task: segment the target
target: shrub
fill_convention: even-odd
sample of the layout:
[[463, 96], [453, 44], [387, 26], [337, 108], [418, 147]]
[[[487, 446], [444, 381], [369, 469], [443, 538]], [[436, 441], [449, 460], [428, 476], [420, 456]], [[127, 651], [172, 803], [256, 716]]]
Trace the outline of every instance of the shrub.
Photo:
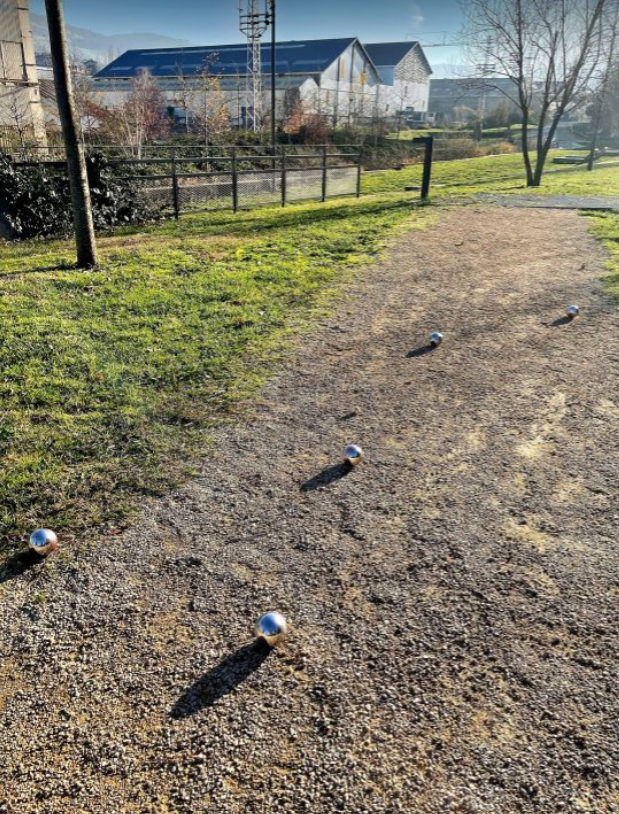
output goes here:
[[[59, 237], [68, 236], [72, 230], [72, 212], [69, 186], [65, 167], [54, 163], [18, 164], [9, 156], [0, 154], [0, 213], [12, 232], [12, 236], [17, 239]], [[147, 203], [139, 193], [138, 185], [131, 180], [122, 180], [120, 171], [99, 154], [87, 158], [87, 167], [91, 193], [95, 229], [104, 230], [123, 225], [142, 223], [156, 218], [159, 213], [158, 209]]]
[[444, 161], [478, 157], [495, 154], [515, 153], [515, 146], [508, 142], [481, 143], [472, 139], [463, 138], [461, 139], [437, 139], [435, 142], [435, 156], [436, 160]]

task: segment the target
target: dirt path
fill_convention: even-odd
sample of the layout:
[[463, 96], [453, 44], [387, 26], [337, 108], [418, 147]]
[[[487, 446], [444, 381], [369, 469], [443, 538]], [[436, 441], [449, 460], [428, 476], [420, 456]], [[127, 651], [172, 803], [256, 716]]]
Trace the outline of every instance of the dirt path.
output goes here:
[[[0, 585], [0, 813], [5, 814], [168, 814], [334, 814], [493, 814], [619, 811], [619, 655], [618, 440], [619, 318], [598, 283], [602, 253], [575, 212], [465, 208], [442, 213], [436, 227], [407, 235], [344, 301], [341, 312], [305, 343], [286, 372], [270, 387], [254, 418], [221, 432], [202, 476], [169, 499], [147, 503], [141, 527], [104, 543], [92, 556], [54, 565], [48, 578], [33, 569]], [[252, 620], [271, 607], [289, 614], [295, 628], [286, 645], [270, 654], [250, 644]], [[349, 438], [366, 448], [368, 462], [346, 476], [334, 465]], [[436, 327], [445, 333], [445, 344], [434, 353], [416, 352]], [[574, 301], [584, 313], [574, 324], [553, 324]]]
[[481, 193], [471, 197], [474, 202], [485, 204], [491, 203], [511, 207], [524, 207], [542, 209], [601, 210], [619, 210], [619, 196], [585, 196], [565, 195], [559, 194], [553, 195]]

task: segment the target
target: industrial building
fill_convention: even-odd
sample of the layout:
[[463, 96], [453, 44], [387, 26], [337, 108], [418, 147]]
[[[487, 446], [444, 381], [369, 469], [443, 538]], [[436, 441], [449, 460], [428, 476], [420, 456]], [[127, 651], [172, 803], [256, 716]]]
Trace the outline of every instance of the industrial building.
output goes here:
[[398, 42], [367, 44], [366, 49], [382, 78], [383, 87], [382, 94], [386, 114], [404, 114], [410, 123], [417, 123], [425, 121], [427, 117], [432, 70], [422, 48], [418, 42]]
[[46, 142], [44, 119], [37, 74], [29, 11], [28, 0], [0, 0], [0, 138], [5, 145], [13, 145], [36, 144], [44, 146]]
[[[368, 49], [356, 38], [279, 42], [276, 53], [276, 119], [283, 120], [297, 98], [303, 102], [305, 110], [322, 116], [334, 125], [371, 120], [395, 111], [398, 93], [408, 103], [406, 94], [401, 94], [401, 84], [409, 76], [415, 80], [410, 82], [412, 103], [427, 106], [427, 96], [412, 88], [422, 84], [424, 75], [429, 82], [430, 68], [419, 46], [414, 43], [406, 43], [407, 48], [391, 49], [390, 59], [397, 56], [397, 62], [386, 66], [387, 82], [377, 67]], [[248, 85], [247, 44], [239, 43], [230, 45], [127, 51], [93, 77], [93, 90], [101, 94], [103, 106], [116, 107], [131, 90], [131, 83], [142, 71], [149, 71], [177, 114], [182, 117], [187, 106], [186, 95], [188, 84], [198, 86], [204, 74], [216, 78], [225, 97], [232, 124], [243, 127], [253, 116], [251, 94]], [[271, 74], [271, 45], [263, 42], [261, 46], [262, 71], [265, 77]], [[263, 111], [270, 113], [270, 95], [265, 81], [262, 104]]]
[[430, 87], [429, 110], [437, 123], [456, 124], [464, 124], [480, 115], [487, 116], [506, 106], [509, 113], [516, 113], [518, 109], [517, 105], [511, 101], [516, 91], [514, 83], [508, 78], [494, 78], [490, 80], [479, 77], [443, 79], [433, 80]]

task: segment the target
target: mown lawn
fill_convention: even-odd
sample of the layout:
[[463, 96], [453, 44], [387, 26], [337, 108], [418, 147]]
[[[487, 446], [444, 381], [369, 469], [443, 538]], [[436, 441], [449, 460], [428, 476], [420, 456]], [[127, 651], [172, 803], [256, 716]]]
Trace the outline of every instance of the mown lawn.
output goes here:
[[590, 223], [590, 230], [597, 238], [601, 240], [609, 252], [610, 256], [607, 265], [608, 273], [602, 280], [613, 297], [619, 302], [619, 212], [586, 212]]
[[[506, 154], [496, 156], [440, 162], [434, 164], [432, 198], [439, 199], [446, 196], [467, 195], [483, 192], [550, 194], [563, 194], [591, 196], [602, 195], [619, 195], [619, 166], [598, 165], [591, 174], [580, 166], [566, 168], [548, 163], [548, 171], [544, 178], [542, 187], [537, 189], [527, 189], [524, 183], [523, 161], [521, 154]], [[366, 193], [402, 193], [406, 185], [417, 185], [421, 183], [422, 169], [420, 165], [412, 165], [400, 171], [393, 171], [366, 175], [363, 179], [362, 190]], [[552, 151], [551, 158], [557, 155], [578, 154], [577, 151]]]
[[74, 250], [69, 242], [0, 244], [0, 551], [7, 552], [24, 542], [30, 529], [43, 524], [59, 530], [65, 540], [82, 536], [94, 524], [120, 522], [135, 505], [137, 495], [164, 489], [190, 471], [197, 451], [206, 447], [210, 430], [256, 393], [293, 337], [334, 303], [338, 290], [356, 268], [377, 254], [391, 232], [403, 225], [422, 227], [428, 215], [402, 200], [360, 199], [241, 214], [206, 214], [100, 240], [103, 261], [100, 270], [85, 273], [73, 270]]

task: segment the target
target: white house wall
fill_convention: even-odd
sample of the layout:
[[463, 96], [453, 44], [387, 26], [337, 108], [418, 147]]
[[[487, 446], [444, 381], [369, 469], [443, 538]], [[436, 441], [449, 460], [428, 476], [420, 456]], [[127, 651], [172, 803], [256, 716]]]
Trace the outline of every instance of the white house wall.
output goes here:
[[349, 46], [331, 66], [320, 75], [320, 88], [314, 112], [327, 116], [335, 123], [345, 123], [355, 118], [369, 119], [381, 114], [379, 106], [381, 95], [381, 79], [359, 43], [355, 42]]
[[410, 108], [420, 112], [427, 113], [429, 96], [429, 83], [416, 83], [396, 80], [392, 86], [384, 86], [381, 93], [387, 114], [393, 114]]
[[419, 112], [427, 113], [429, 104], [430, 84], [430, 73], [418, 47], [414, 47], [396, 66], [380, 66], [379, 70], [385, 86], [380, 92], [388, 115], [396, 114], [409, 108]]

